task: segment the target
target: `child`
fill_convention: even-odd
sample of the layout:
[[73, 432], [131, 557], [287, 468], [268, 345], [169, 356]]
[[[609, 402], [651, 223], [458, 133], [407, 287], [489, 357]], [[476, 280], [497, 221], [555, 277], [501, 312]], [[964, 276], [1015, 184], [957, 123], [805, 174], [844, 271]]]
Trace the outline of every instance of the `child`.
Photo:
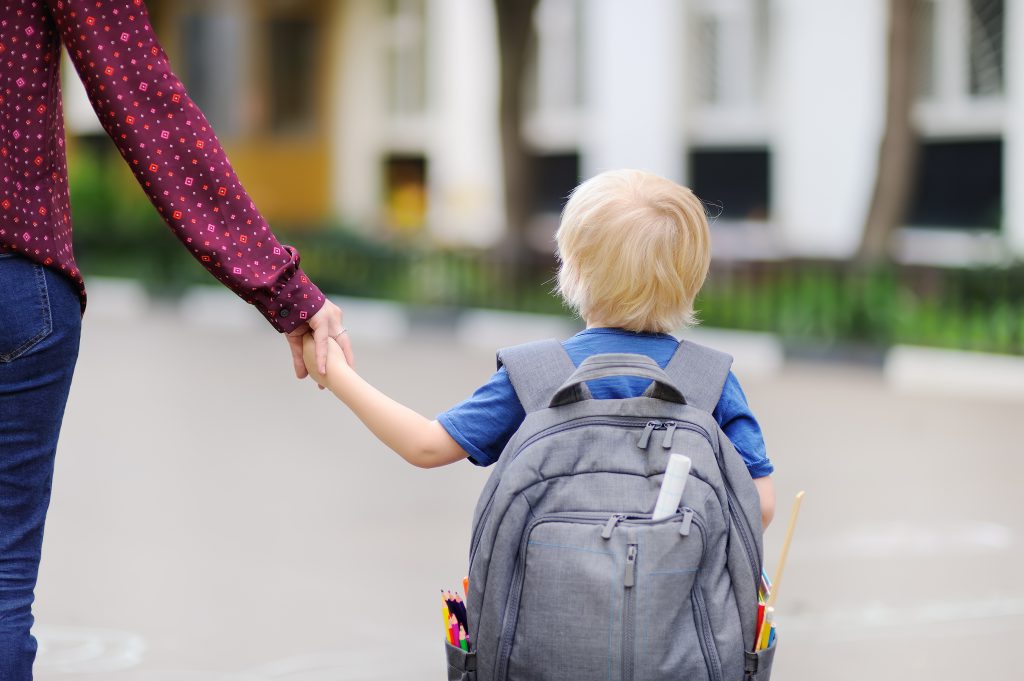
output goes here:
[[[630, 169], [602, 173], [576, 188], [564, 210], [556, 237], [559, 259], [558, 292], [586, 323], [586, 329], [561, 343], [576, 366], [591, 355], [608, 352], [645, 354], [664, 368], [680, 343], [668, 332], [694, 323], [693, 302], [707, 274], [710, 260], [709, 230], [702, 204], [689, 189], [652, 174]], [[304, 343], [305, 361], [311, 375], [341, 399], [383, 443], [414, 465], [425, 468], [441, 466], [466, 458], [482, 467], [494, 463], [526, 415], [503, 367], [469, 398], [431, 421], [369, 386], [347, 363], [341, 349], [331, 342], [326, 375], [317, 372], [312, 337], [307, 335]], [[774, 513], [773, 466], [766, 456], [762, 434], [735, 376], [730, 373], [713, 415], [744, 460], [760, 495], [762, 522], [766, 528]], [[594, 398], [627, 398], [641, 395], [651, 381], [637, 378], [605, 378], [587, 383]]]

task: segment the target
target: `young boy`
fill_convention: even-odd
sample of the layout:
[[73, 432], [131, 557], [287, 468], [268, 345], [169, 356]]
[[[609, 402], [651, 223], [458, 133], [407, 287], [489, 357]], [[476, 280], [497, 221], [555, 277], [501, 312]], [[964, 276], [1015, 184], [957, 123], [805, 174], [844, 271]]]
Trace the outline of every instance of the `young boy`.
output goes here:
[[[559, 261], [558, 292], [586, 323], [586, 329], [561, 343], [576, 366], [591, 355], [610, 352], [645, 354], [664, 368], [680, 343], [669, 332], [694, 323], [693, 302], [705, 279], [710, 263], [709, 229], [702, 204], [689, 189], [652, 174], [630, 169], [602, 173], [576, 188], [564, 210], [556, 237]], [[305, 362], [311, 375], [346, 404], [380, 440], [413, 465], [426, 468], [449, 464], [465, 458], [480, 466], [493, 464], [526, 416], [503, 367], [466, 400], [431, 421], [385, 395], [363, 380], [348, 364], [339, 346], [330, 344], [326, 376], [317, 371], [312, 337], [305, 337]], [[730, 373], [713, 415], [744, 460], [760, 495], [762, 522], [766, 528], [774, 513], [773, 466], [766, 456], [762, 434], [735, 376]], [[641, 395], [651, 381], [638, 378], [605, 378], [587, 383], [594, 398], [627, 398]]]

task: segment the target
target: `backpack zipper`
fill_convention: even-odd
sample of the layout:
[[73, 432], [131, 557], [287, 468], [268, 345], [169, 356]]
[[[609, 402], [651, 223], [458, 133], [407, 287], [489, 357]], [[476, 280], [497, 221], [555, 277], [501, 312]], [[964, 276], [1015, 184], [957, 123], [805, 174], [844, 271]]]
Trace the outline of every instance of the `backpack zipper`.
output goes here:
[[[702, 435], [716, 452], [712, 438], [706, 430], [697, 425], [672, 421], [666, 422], [629, 417], [619, 417], [615, 419], [597, 416], [574, 419], [540, 431], [529, 438], [510, 455], [513, 460], [524, 450], [539, 440], [545, 437], [588, 425], [598, 425], [636, 427], [645, 427], [637, 443], [638, 448], [647, 449], [651, 433], [655, 430], [666, 430], [663, 448], [670, 448], [675, 430], [680, 427]], [[483, 527], [488, 516], [494, 496], [493, 491], [481, 514], [481, 521], [477, 526], [471, 540], [470, 563], [471, 568]]]
[[635, 579], [638, 544], [630, 542], [627, 546], [627, 551], [623, 583], [624, 587], [622, 652], [622, 681], [633, 681], [635, 661], [635, 642], [634, 638], [635, 620]]
[[[696, 623], [698, 627], [702, 650], [709, 673], [710, 681], [722, 681], [722, 668], [708, 614], [700, 582], [701, 574], [699, 570], [691, 590], [691, 601], [693, 605]], [[707, 531], [702, 518], [687, 507], [686, 511], [690, 511], [689, 519], [697, 527], [702, 539], [702, 550], [700, 562], [700, 566], [704, 566], [707, 550]], [[689, 524], [684, 514], [684, 523]]]
[[699, 584], [699, 580], [695, 580], [691, 593], [695, 616], [698, 626], [702, 651], [704, 653], [711, 681], [722, 681], [722, 667], [713, 633], [711, 629], [710, 620], [702, 589]]
[[[663, 426], [660, 421], [652, 421], [631, 417], [619, 417], [615, 419], [603, 416], [589, 416], [575, 419], [555, 425], [540, 431], [529, 438], [513, 452], [510, 453], [513, 460], [525, 449], [539, 440], [548, 436], [590, 425], [598, 425], [636, 427], [647, 427], [651, 424], [658, 424]], [[471, 541], [470, 558], [470, 572], [472, 568], [478, 546], [494, 497], [493, 491], [482, 512], [480, 521], [475, 528]], [[706, 436], [710, 443], [710, 435]]]

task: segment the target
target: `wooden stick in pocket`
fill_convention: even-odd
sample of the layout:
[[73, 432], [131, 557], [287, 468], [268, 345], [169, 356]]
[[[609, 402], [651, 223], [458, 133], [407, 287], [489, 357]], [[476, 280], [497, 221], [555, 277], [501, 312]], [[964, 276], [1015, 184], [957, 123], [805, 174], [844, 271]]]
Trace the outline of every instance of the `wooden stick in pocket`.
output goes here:
[[[783, 544], [779, 561], [771, 587], [765, 610], [773, 608], [777, 598], [784, 569], [801, 504], [805, 491], [801, 490], [795, 497], [789, 522]], [[771, 626], [769, 620], [766, 616], [755, 640], [755, 650], [759, 648], [760, 641], [764, 638], [765, 630]]]

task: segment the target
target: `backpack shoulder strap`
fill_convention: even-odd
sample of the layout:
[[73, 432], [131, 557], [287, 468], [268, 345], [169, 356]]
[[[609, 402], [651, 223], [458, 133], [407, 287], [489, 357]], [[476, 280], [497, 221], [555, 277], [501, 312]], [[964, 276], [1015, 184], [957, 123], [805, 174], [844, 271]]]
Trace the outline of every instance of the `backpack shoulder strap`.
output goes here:
[[665, 372], [681, 391], [687, 404], [708, 412], [713, 412], [718, 403], [733, 361], [731, 355], [688, 341], [681, 341], [676, 351], [665, 368]]
[[554, 394], [576, 369], [572, 361], [558, 340], [548, 339], [500, 349], [497, 354], [498, 368], [505, 367], [517, 396], [527, 413], [546, 408]]

